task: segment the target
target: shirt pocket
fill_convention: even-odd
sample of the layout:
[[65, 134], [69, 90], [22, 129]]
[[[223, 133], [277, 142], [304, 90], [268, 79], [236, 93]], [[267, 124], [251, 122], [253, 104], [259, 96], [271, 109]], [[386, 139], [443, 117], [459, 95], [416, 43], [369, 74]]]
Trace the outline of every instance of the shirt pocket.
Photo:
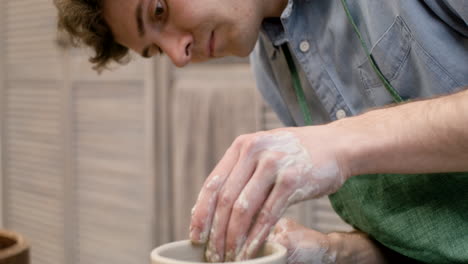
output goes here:
[[[398, 16], [387, 30], [372, 48], [371, 53], [378, 66], [382, 73], [392, 85], [402, 98], [406, 100], [413, 98], [423, 98], [451, 92], [460, 85], [452, 78], [445, 68], [428, 53], [414, 38], [409, 28], [401, 17]], [[358, 66], [361, 80], [369, 97], [375, 105], [380, 106], [394, 102], [390, 94], [384, 86], [382, 82], [373, 69], [368, 60]]]

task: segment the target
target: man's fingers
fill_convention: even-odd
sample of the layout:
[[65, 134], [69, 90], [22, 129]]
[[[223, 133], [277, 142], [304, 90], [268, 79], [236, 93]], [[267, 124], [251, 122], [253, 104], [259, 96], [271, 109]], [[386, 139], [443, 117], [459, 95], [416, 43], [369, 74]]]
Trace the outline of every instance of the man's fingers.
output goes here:
[[290, 223], [294, 223], [292, 219], [282, 217], [276, 224], [271, 232], [267, 238], [267, 241], [272, 242], [278, 243], [284, 246], [288, 249], [289, 249], [289, 244], [288, 237], [287, 235], [289, 230], [288, 225], [289, 227]]
[[251, 224], [252, 224], [255, 216], [265, 201], [274, 183], [276, 176], [276, 162], [275, 157], [261, 157], [254, 174], [247, 184], [234, 204], [230, 217], [226, 235], [226, 254], [225, 261], [234, 261], [236, 256], [239, 252], [247, 237], [247, 233]]
[[227, 150], [223, 157], [207, 179], [204, 184], [200, 192], [196, 203], [192, 210], [192, 214], [190, 228], [190, 240], [194, 243], [207, 243], [209, 233], [213, 219], [217, 201], [217, 197], [220, 191], [238, 159], [240, 151], [233, 146]]
[[269, 234], [271, 229], [276, 223], [287, 208], [288, 204], [288, 198], [290, 194], [290, 186], [285, 186], [277, 183], [270, 194], [250, 231], [246, 242], [236, 257], [236, 261], [246, 260], [254, 257], [257, 252]]
[[219, 262], [224, 260], [225, 239], [226, 231], [233, 206], [242, 190], [249, 180], [255, 169], [256, 163], [256, 159], [252, 158], [243, 158], [241, 157], [228, 178], [218, 195], [214, 220], [211, 228], [206, 256], [207, 260], [211, 262]]
[[200, 193], [196, 203], [192, 211], [192, 216], [190, 228], [190, 238], [193, 243], [206, 243], [211, 225], [215, 207], [216, 207], [216, 198], [227, 176], [222, 177], [218, 174], [209, 177], [205, 183], [205, 187], [203, 188], [203, 192]]

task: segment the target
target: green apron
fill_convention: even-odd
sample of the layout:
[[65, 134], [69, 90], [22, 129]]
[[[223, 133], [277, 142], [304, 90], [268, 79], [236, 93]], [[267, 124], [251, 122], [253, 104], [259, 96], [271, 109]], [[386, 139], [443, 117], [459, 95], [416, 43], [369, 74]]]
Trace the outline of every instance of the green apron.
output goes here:
[[[333, 207], [343, 220], [354, 227], [368, 234], [380, 243], [396, 252], [413, 259], [426, 263], [468, 263], [468, 172], [462, 173], [416, 174], [409, 175], [395, 174], [362, 175], [349, 178], [341, 189], [329, 197]], [[282, 45], [283, 51], [290, 69], [294, 87], [303, 116], [306, 125], [311, 125], [311, 117], [297, 71], [287, 45]], [[388, 91], [392, 96], [395, 102], [403, 102], [402, 98], [382, 74], [369, 51], [350, 13], [345, 0], [341, 0], [350, 22], [359, 38], [373, 68]]]
[[368, 234], [387, 247], [401, 254], [426, 263], [468, 263], [468, 173], [398, 175], [390, 174], [368, 175], [355, 176], [349, 179], [339, 191], [329, 197], [335, 210], [347, 223]]

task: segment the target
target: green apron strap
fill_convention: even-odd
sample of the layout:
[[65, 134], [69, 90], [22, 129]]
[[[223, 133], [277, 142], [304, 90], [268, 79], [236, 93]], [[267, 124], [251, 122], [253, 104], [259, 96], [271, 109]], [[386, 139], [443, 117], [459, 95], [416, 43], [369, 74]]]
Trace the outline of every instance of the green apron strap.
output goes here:
[[291, 75], [293, 83], [293, 85], [297, 98], [303, 117], [305, 125], [308, 126], [312, 125], [312, 121], [311, 114], [307, 105], [306, 99], [305, 98], [305, 94], [302, 87], [299, 76], [292, 57], [290, 52], [287, 46], [287, 44], [283, 44], [282, 47], [283, 52], [287, 62]]
[[393, 100], [397, 103], [403, 102], [402, 98], [397, 91], [393, 87], [380, 70], [380, 69], [376, 63], [373, 56], [367, 46], [351, 14], [348, 6], [345, 0], [341, 0], [342, 6], [343, 4], [344, 9], [349, 21], [353, 27], [354, 30], [359, 39], [362, 46], [374, 71], [378, 76], [387, 90], [393, 98]]

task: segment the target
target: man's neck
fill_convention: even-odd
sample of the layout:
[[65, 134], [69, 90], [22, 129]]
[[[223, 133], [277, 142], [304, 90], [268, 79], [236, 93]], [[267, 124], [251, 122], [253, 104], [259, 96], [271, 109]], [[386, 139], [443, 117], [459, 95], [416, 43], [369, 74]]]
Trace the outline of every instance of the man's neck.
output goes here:
[[286, 7], [287, 6], [288, 0], [262, 0], [265, 8], [265, 18], [274, 17], [280, 17], [282, 13]]

